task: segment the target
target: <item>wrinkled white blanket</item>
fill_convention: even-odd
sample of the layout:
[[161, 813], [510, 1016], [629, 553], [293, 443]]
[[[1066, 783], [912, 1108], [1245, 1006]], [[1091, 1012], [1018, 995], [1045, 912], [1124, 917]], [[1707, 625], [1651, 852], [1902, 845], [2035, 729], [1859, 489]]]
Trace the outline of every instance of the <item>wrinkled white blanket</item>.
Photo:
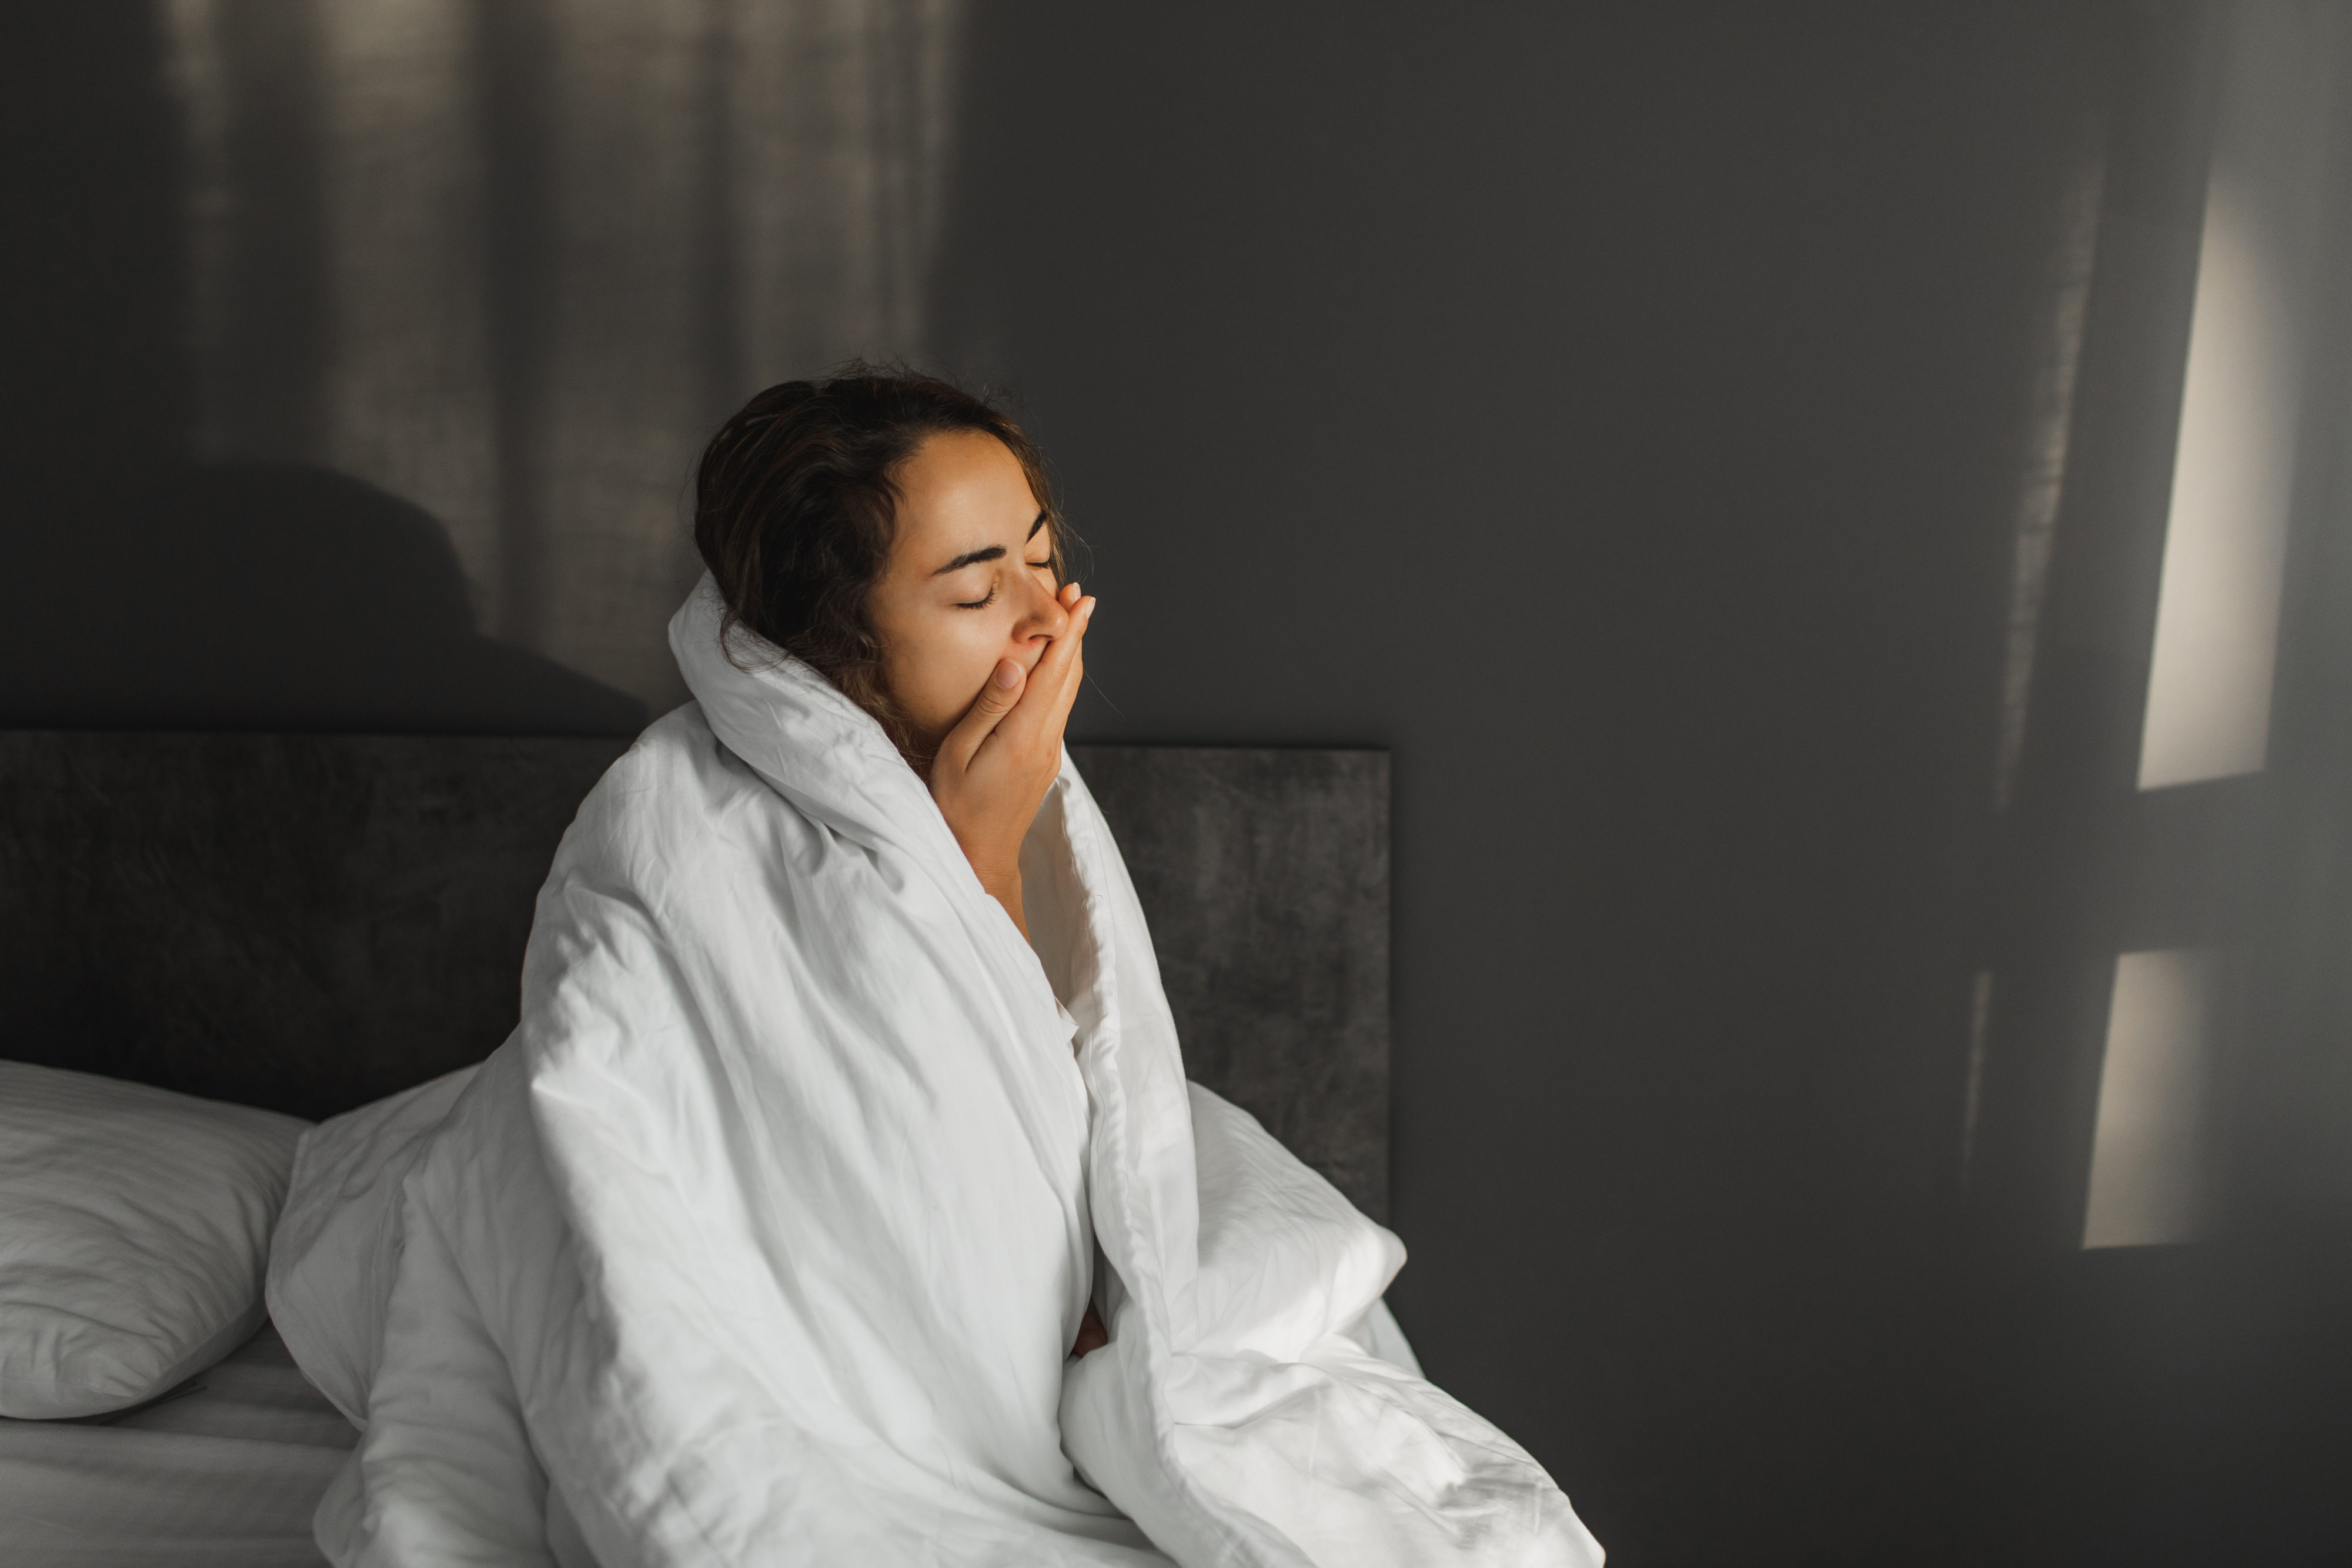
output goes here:
[[[1030, 945], [978, 882], [921, 784], [873, 721], [813, 673], [739, 632], [747, 671], [721, 655], [717, 597], [707, 579], [672, 623], [672, 643], [697, 701], [655, 724], [586, 799], [540, 897], [516, 1034], [482, 1067], [322, 1126], [306, 1145], [272, 1265], [272, 1312], [304, 1369], [366, 1432], [319, 1513], [320, 1543], [338, 1564], [1598, 1564], [1601, 1554], [1542, 1469], [1508, 1438], [1415, 1375], [1379, 1302], [1402, 1249], [1238, 1111], [1186, 1082], [1145, 924], [1108, 828], [1066, 759], [1023, 852]], [[1066, 1359], [1091, 1292], [1112, 1334], [1107, 1348]]]

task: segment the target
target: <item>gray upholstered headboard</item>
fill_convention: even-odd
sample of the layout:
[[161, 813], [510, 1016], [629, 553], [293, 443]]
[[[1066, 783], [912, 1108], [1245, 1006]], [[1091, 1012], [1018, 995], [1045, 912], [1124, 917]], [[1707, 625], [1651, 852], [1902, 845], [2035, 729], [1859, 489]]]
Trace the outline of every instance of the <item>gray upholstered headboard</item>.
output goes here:
[[[0, 731], [0, 1056], [128, 1078], [318, 1118], [480, 1059], [512, 1028], [533, 898], [577, 803], [626, 742], [604, 739]], [[1191, 1075], [1241, 1104], [1374, 1217], [1386, 1217], [1388, 1096], [1388, 758], [1371, 751], [1073, 747], [1122, 848], [1151, 926]]]

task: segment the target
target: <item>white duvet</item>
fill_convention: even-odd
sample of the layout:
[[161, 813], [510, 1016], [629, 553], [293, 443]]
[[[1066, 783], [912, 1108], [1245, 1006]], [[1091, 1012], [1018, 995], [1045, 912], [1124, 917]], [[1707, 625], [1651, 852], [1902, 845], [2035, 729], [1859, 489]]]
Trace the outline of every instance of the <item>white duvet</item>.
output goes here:
[[[1598, 1564], [1601, 1553], [1544, 1471], [1515, 1443], [1417, 1375], [1380, 1301], [1402, 1249], [1237, 1110], [1186, 1082], [1145, 924], [1104, 820], [1066, 760], [1023, 852], [1029, 943], [980, 884], [922, 786], [872, 721], [814, 673], [738, 633], [744, 671], [721, 655], [717, 596], [707, 580], [672, 623], [672, 643], [697, 701], [655, 724], [586, 799], [540, 897], [516, 1034], [481, 1067], [322, 1126], [307, 1140], [272, 1262], [271, 1309], [298, 1360], [365, 1433], [318, 1514], [320, 1543], [338, 1564]], [[1112, 1340], [1080, 1361], [1066, 1355], [1092, 1293]]]

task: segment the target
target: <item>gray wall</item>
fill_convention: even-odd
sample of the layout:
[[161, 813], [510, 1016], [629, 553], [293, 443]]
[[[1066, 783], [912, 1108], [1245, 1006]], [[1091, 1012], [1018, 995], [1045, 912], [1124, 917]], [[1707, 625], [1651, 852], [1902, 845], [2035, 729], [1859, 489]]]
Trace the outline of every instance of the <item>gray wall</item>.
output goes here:
[[[2042, 850], [2092, 831], [2054, 806], [2021, 841], [1991, 810], [2021, 491], [2085, 147], [2106, 152], [2105, 211], [2145, 243], [2102, 249], [2084, 378], [2107, 515], [2135, 517], [2179, 360], [2180, 235], [2193, 252], [2201, 10], [2116, 5], [1106, 6], [983, 0], [971, 10], [929, 339], [950, 369], [1012, 383], [1055, 462], [1104, 603], [1076, 731], [1087, 740], [1385, 745], [1396, 757], [1394, 1222], [1413, 1253], [1393, 1301], [1433, 1375], [1554, 1469], [1620, 1564], [2329, 1561], [2348, 1541], [2341, 1214], [2266, 1218], [2231, 1246], [2078, 1255], [2064, 1241], [2067, 1142], [2081, 1064], [2029, 1030], [1989, 1088], [1976, 1189], [1961, 1187], [1974, 977], [2069, 885]], [[9, 24], [6, 264], [0, 724], [626, 730], [642, 707], [548, 659], [474, 633], [451, 548], [409, 502], [307, 469], [183, 469], [193, 405], [176, 228], [184, 168], [146, 7], [93, 1]], [[2131, 669], [2058, 660], [2045, 726], [2093, 737], [2126, 727]], [[2145, 517], [2061, 556], [2056, 582], [2138, 581]], [[2055, 784], [2106, 764], [2058, 748], [2028, 755]]]
[[[2114, 755], [2133, 747], [2197, 228], [2212, 17], [2200, 8], [2045, 5], [1100, 6], [1003, 0], [979, 9], [935, 330], [950, 364], [1013, 385], [1056, 464], [1103, 601], [1079, 728], [1102, 738], [1380, 743], [1397, 756], [1395, 1222], [1413, 1254], [1392, 1299], [1435, 1375], [1550, 1465], [1621, 1563], [2322, 1561], [2352, 1540], [2328, 1468], [2350, 1456], [2331, 1320], [2346, 1299], [2340, 1216], [2275, 1243], [2080, 1254], [2085, 1029], [2040, 1027], [2025, 948], [2066, 947], [2066, 984], [2115, 960], [2102, 933], [2047, 928], [2101, 873], [2076, 851], [2112, 839]], [[2019, 522], [2088, 159], [2098, 251], [2076, 449], [2022, 798], [2005, 821], [1991, 810]], [[1975, 974], [2002, 974], [1970, 1192], [1960, 1185]]]

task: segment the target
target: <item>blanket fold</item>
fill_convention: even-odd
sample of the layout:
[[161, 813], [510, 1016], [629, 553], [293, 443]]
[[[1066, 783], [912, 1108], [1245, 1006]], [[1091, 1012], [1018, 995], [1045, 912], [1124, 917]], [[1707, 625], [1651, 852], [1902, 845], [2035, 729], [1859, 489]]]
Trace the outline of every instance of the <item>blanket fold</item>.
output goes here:
[[[923, 788], [873, 721], [817, 675], [739, 629], [722, 648], [720, 603], [707, 578], [672, 622], [672, 643], [696, 701], [653, 725], [585, 800], [541, 892], [524, 970], [522, 1023], [483, 1067], [324, 1124], [306, 1140], [272, 1266], [271, 1307], [298, 1361], [366, 1432], [320, 1516], [320, 1544], [337, 1564], [1598, 1564], [1601, 1555], [1548, 1476], [1510, 1440], [1421, 1378], [1380, 1302], [1403, 1249], [1237, 1109], [1186, 1081], [1143, 916], [1107, 827], [1067, 757], [1023, 850], [1029, 942], [980, 884]], [[1097, 1295], [1112, 1342], [1078, 1362], [1066, 1356], [1090, 1295]]]

